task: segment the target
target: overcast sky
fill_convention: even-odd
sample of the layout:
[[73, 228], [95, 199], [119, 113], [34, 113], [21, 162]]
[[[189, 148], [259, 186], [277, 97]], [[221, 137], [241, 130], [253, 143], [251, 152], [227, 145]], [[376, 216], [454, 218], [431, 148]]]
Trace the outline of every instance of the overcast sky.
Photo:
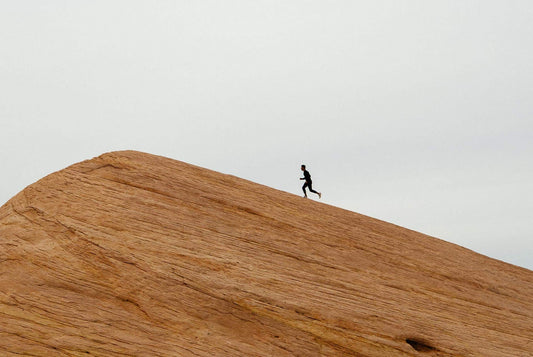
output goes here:
[[323, 191], [323, 202], [401, 225], [460, 245], [495, 258], [533, 270], [533, 1], [504, 0], [274, 1], [201, 1], [0, 0], [0, 205], [30, 184], [69, 165], [113, 150], [132, 149], [170, 157], [301, 195], [300, 164], [307, 164], [317, 190]]

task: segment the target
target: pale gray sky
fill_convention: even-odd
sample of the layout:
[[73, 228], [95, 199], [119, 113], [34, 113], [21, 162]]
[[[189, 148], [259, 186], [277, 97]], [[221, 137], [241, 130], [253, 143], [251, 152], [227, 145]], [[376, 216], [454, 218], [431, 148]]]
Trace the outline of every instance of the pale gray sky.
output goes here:
[[251, 180], [300, 195], [300, 163], [307, 163], [317, 189], [323, 191], [323, 202], [352, 210], [450, 241], [495, 258], [533, 269], [533, 3], [529, 1], [460, 0], [274, 1], [164, 1], [0, 0], [0, 204], [43, 176], [71, 164], [112, 150], [133, 149], [166, 156]]

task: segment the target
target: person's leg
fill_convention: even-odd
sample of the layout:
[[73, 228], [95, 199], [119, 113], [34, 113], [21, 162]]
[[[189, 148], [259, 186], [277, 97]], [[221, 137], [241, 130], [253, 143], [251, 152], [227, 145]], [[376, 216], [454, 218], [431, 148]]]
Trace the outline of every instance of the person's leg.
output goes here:
[[308, 185], [310, 193], [311, 192], [312, 192], [316, 194], [318, 194], [318, 192], [314, 190], [313, 191], [312, 184], [313, 183], [309, 183]]
[[304, 193], [304, 197], [307, 197], [306, 188], [308, 185], [307, 181], [302, 187], [302, 189]]
[[313, 190], [312, 185], [312, 183], [310, 183], [308, 184], [310, 192], [312, 192], [318, 195], [319, 197], [320, 199], [321, 197], [321, 193], [317, 192], [318, 191]]

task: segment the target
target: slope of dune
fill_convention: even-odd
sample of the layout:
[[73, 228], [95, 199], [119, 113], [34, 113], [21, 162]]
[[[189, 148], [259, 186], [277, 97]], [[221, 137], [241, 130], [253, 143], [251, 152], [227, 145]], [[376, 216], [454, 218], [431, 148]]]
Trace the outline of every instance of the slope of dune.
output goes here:
[[24, 190], [0, 208], [0, 356], [246, 356], [496, 356], [533, 356], [533, 272], [492, 259], [455, 245], [398, 226], [233, 177], [166, 158], [130, 151], [109, 153], [53, 173]]

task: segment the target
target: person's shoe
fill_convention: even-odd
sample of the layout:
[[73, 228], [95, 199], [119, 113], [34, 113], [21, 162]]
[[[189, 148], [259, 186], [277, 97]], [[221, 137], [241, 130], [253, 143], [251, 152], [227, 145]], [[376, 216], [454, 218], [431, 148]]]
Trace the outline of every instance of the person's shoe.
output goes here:
[[319, 199], [321, 198], [321, 193], [318, 193]]
[[307, 195], [304, 195], [303, 198], [307, 198]]

